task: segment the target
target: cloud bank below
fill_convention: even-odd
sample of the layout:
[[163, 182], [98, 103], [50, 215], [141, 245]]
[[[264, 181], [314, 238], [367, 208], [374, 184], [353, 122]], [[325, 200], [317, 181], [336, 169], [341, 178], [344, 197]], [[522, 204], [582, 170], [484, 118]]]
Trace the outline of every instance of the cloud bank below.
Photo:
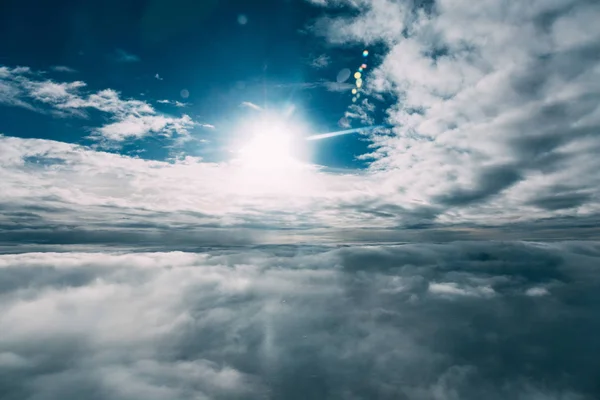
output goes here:
[[600, 320], [597, 311], [600, 289], [597, 268], [600, 257], [600, 245], [592, 243], [541, 244], [464, 242], [449, 244], [329, 248], [284, 246], [194, 253], [117, 253], [85, 252], [0, 255], [0, 372], [0, 391], [7, 400], [43, 398], [49, 400], [85, 396], [89, 399], [228, 399], [259, 398], [402, 399], [415, 400], [496, 399], [585, 400], [595, 398], [600, 392], [597, 381]]

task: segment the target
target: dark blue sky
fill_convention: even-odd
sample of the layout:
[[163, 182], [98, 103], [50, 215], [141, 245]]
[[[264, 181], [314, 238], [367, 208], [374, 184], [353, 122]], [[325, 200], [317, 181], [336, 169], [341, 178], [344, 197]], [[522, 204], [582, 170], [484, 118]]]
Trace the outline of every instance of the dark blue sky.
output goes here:
[[[94, 91], [110, 88], [119, 91], [124, 98], [135, 98], [149, 102], [161, 112], [175, 115], [188, 114], [194, 119], [217, 126], [213, 132], [194, 127], [192, 135], [210, 141], [211, 146], [186, 146], [185, 154], [199, 155], [210, 161], [220, 161], [227, 156], [220, 150], [246, 111], [239, 106], [243, 102], [251, 102], [265, 108], [280, 110], [292, 103], [314, 134], [344, 129], [337, 124], [352, 103], [350, 91], [329, 91], [322, 82], [335, 82], [338, 72], [345, 67], [354, 70], [363, 62], [362, 47], [331, 48], [324, 40], [306, 32], [306, 27], [325, 11], [301, 0], [270, 0], [254, 1], [130, 0], [96, 2], [64, 1], [43, 2], [31, 1], [3, 1], [0, 16], [0, 36], [6, 39], [0, 42], [1, 65], [14, 66], [23, 65], [39, 71], [48, 71], [50, 66], [67, 66], [78, 71], [74, 73], [49, 71], [48, 77], [59, 81], [82, 80]], [[54, 119], [46, 115], [35, 115], [28, 110], [2, 107], [0, 111], [1, 131], [12, 136], [43, 138], [88, 144], [89, 126], [103, 116], [91, 114], [91, 120], [73, 119]], [[346, 135], [312, 144], [313, 161], [326, 166], [355, 168], [365, 165], [354, 157], [365, 152], [367, 143], [357, 135]], [[148, 158], [166, 158], [170, 153], [163, 141], [152, 137], [125, 143], [119, 151]], [[162, 99], [185, 102], [190, 105], [183, 109], [155, 103]], [[328, 65], [318, 68], [311, 64], [320, 56], [326, 56]], [[181, 98], [181, 90], [189, 91], [189, 98]], [[358, 120], [353, 127], [362, 125]]]

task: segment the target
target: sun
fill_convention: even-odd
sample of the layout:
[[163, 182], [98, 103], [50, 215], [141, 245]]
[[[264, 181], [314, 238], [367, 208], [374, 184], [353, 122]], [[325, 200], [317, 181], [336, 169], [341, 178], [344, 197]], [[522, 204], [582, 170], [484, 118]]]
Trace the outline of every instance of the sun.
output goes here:
[[299, 167], [303, 162], [305, 157], [304, 150], [306, 142], [298, 125], [276, 115], [265, 115], [258, 119], [247, 123], [234, 157], [237, 164], [244, 168], [265, 174], [280, 172]]
[[246, 143], [242, 147], [238, 152], [239, 158], [239, 162], [245, 167], [260, 170], [266, 170], [278, 168], [286, 168], [295, 162], [292, 145], [292, 138], [290, 133], [270, 127], [265, 127], [268, 128], [257, 133]]
[[306, 190], [310, 185], [310, 178], [315, 167], [309, 161], [309, 155], [307, 149], [306, 131], [302, 122], [297, 120], [292, 120], [284, 115], [265, 112], [255, 119], [244, 121], [236, 135], [236, 143], [233, 147], [232, 172], [232, 184], [237, 193], [251, 195], [257, 194], [280, 195], [293, 195]]

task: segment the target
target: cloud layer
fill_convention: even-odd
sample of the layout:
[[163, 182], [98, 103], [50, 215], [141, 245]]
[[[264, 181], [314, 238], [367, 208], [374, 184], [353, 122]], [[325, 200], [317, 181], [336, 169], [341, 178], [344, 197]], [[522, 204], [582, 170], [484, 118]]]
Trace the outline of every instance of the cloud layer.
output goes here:
[[[334, 8], [334, 16], [321, 18], [313, 27], [313, 32], [324, 36], [333, 44], [373, 46], [371, 53], [378, 65], [365, 79], [373, 96], [385, 95], [398, 100], [388, 110], [389, 122], [395, 126], [390, 134], [373, 134], [374, 152], [363, 157], [372, 161], [371, 168], [386, 174], [389, 185], [404, 195], [396, 197], [399, 205], [413, 198], [435, 209], [437, 222], [455, 219], [501, 224], [522, 219], [524, 215], [536, 215], [540, 218], [555, 217], [596, 215], [600, 204], [599, 159], [595, 156], [600, 148], [600, 51], [600, 27], [588, 21], [600, 19], [600, 7], [597, 2], [582, 0], [535, 1], [524, 3], [488, 0], [476, 4], [463, 0], [407, 1], [376, 0], [366, 1], [318, 0], [313, 3]], [[361, 115], [356, 106], [353, 114]], [[364, 114], [371, 110], [363, 107]]]
[[600, 394], [597, 381], [600, 320], [598, 314], [600, 283], [596, 269], [600, 258], [600, 245], [592, 243], [525, 244], [464, 242], [451, 244], [327, 248], [282, 246], [194, 253], [26, 253], [0, 256], [0, 391], [5, 399], [60, 399], [84, 396], [89, 399], [184, 399], [287, 398], [450, 400], [467, 399], [593, 399]]
[[[1, 220], [12, 229], [1, 233], [7, 241], [20, 242], [25, 232], [53, 229], [78, 232], [70, 238], [91, 237], [79, 234], [91, 219], [102, 226], [102, 231], [157, 233], [175, 229], [255, 229], [249, 236], [260, 237], [270, 229], [285, 229], [286, 234], [324, 239], [367, 241], [444, 240], [465, 238], [598, 239], [600, 209], [599, 112], [600, 86], [599, 29], [591, 22], [600, 16], [597, 2], [580, 0], [535, 1], [525, 4], [488, 0], [475, 5], [463, 0], [415, 1], [319, 1], [325, 11], [334, 6], [334, 12], [313, 24], [312, 32], [324, 36], [332, 45], [367, 45], [372, 49], [365, 79], [368, 94], [377, 99], [394, 99], [385, 110], [392, 129], [361, 133], [371, 142], [370, 153], [356, 156], [370, 164], [366, 170], [335, 173], [313, 165], [299, 171], [245, 171], [226, 159], [214, 164], [191, 157], [155, 162], [104, 153], [63, 143], [1, 137], [2, 208], [13, 213]], [[108, 117], [108, 123], [92, 128], [93, 136], [111, 143], [154, 135], [185, 140], [191, 128], [201, 126], [186, 114], [177, 117], [160, 113], [148, 102], [124, 97], [114, 90], [89, 91], [84, 81], [58, 82], [23, 67], [0, 67], [0, 103], [64, 117], [87, 118], [94, 111]], [[376, 103], [365, 100], [350, 107], [340, 124], [347, 129], [351, 123], [372, 124]], [[335, 88], [328, 81], [300, 85]], [[166, 106], [185, 104], [167, 100], [158, 100]]]

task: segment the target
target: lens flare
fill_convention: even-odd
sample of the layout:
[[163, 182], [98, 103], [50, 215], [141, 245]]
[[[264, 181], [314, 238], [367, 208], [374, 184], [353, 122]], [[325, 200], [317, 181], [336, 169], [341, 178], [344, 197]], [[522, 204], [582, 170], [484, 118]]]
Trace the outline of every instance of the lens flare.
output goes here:
[[336, 80], [339, 83], [343, 83], [350, 78], [351, 74], [351, 73], [350, 69], [346, 68], [343, 68], [345, 69], [340, 70], [337, 75]]

